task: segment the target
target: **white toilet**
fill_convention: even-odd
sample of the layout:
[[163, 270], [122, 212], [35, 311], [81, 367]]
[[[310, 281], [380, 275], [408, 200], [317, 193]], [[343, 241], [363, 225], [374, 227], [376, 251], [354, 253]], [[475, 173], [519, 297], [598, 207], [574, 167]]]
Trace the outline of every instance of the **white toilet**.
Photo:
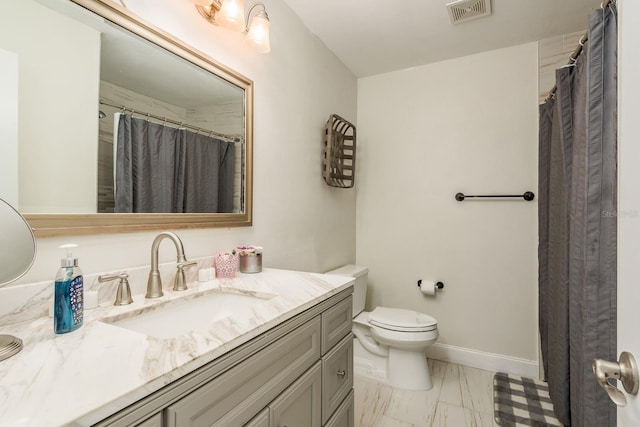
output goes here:
[[425, 354], [426, 348], [438, 339], [437, 320], [430, 316], [413, 311], [395, 308], [378, 307], [369, 313], [364, 311], [367, 287], [368, 268], [354, 265], [347, 265], [326, 273], [330, 274], [347, 275], [355, 278], [353, 300], [354, 368], [355, 374], [385, 383], [393, 387], [410, 390], [428, 390], [432, 388], [432, 382]]

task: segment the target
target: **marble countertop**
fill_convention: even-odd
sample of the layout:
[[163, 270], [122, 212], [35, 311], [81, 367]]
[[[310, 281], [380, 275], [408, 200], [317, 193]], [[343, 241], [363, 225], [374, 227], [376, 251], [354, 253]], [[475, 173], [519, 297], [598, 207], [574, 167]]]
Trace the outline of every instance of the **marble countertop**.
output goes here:
[[[270, 269], [256, 274], [238, 274], [236, 278], [192, 283], [188, 291], [174, 292], [165, 290], [165, 296], [155, 299], [145, 299], [142, 295], [134, 296], [134, 304], [120, 307], [104, 304], [93, 310], [85, 311], [84, 326], [70, 334], [58, 335], [53, 334], [53, 318], [45, 317], [1, 327], [0, 334], [13, 334], [24, 340], [24, 348], [20, 353], [0, 363], [0, 425], [21, 426], [92, 425], [268, 330], [352, 285], [354, 281], [350, 277]], [[135, 311], [145, 310], [168, 301], [196, 295], [203, 292], [231, 292], [258, 295], [262, 293], [278, 295], [259, 305], [251, 317], [220, 319], [177, 338], [162, 339], [149, 336], [101, 321]]]

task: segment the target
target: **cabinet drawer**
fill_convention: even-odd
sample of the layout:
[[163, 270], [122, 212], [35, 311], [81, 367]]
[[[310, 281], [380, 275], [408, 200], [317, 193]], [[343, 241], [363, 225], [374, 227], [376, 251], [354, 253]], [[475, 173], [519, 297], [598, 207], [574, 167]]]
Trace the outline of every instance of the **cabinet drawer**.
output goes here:
[[246, 423], [320, 358], [320, 328], [321, 322], [319, 316], [279, 339], [221, 375], [207, 383], [165, 410], [165, 426], [170, 427], [211, 426], [239, 426]]
[[346, 335], [351, 332], [352, 326], [352, 295], [322, 313], [322, 353], [323, 355], [335, 345]]
[[269, 405], [271, 417], [271, 426], [312, 427], [320, 427], [321, 405], [321, 363], [319, 360], [316, 365], [308, 371], [294, 383], [281, 395]]
[[324, 424], [327, 421], [351, 390], [353, 386], [353, 340], [352, 335], [350, 332], [345, 338], [328, 353], [322, 359], [322, 365], [323, 369], [322, 376], [322, 394], [323, 398], [322, 413], [322, 420]]
[[354, 427], [355, 423], [354, 398], [354, 390], [352, 389], [348, 396], [340, 405], [336, 411], [333, 415], [325, 425], [324, 427]]

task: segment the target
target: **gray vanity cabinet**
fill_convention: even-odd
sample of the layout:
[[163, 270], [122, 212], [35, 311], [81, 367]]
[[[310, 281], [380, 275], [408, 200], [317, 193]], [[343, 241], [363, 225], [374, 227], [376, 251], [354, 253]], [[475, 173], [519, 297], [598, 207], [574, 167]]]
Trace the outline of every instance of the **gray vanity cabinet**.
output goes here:
[[224, 427], [234, 425], [243, 425], [309, 368], [320, 356], [320, 319], [316, 317], [268, 346], [193, 392], [165, 410], [165, 427], [217, 426]]
[[310, 427], [320, 427], [321, 399], [321, 362], [317, 362], [314, 366], [298, 379], [267, 407], [243, 427], [277, 427], [281, 426]]
[[342, 339], [342, 341], [329, 351], [322, 359], [322, 372], [323, 376], [322, 387], [322, 420], [323, 424], [327, 422], [329, 418], [348, 395], [352, 389], [353, 385], [353, 337], [350, 331], [347, 336]]
[[352, 289], [347, 289], [267, 331], [259, 336], [114, 415], [100, 422], [96, 426], [193, 427], [197, 426], [300, 427], [353, 427], [353, 346], [351, 330]]
[[342, 402], [336, 411], [333, 415], [325, 425], [324, 427], [355, 427], [354, 402], [354, 390], [351, 390], [349, 394], [346, 399]]
[[137, 424], [136, 427], [163, 427], [163, 420], [162, 415], [163, 414], [159, 413], [146, 420], [141, 423]]
[[257, 415], [248, 423], [243, 427], [270, 427], [270, 415], [269, 408], [267, 407]]
[[322, 355], [326, 354], [331, 349], [347, 335], [351, 333], [352, 327], [352, 298], [347, 298], [333, 306], [322, 313]]
[[317, 361], [316, 365], [301, 377], [293, 384], [281, 395], [269, 405], [270, 415], [270, 427], [321, 427], [320, 417], [321, 411], [321, 363]]

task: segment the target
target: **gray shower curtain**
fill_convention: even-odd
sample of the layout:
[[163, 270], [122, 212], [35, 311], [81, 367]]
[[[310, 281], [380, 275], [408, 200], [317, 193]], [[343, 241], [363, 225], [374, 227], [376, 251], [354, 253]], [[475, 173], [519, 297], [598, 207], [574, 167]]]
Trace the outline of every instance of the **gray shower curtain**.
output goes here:
[[556, 70], [556, 97], [540, 106], [539, 163], [539, 323], [544, 370], [557, 416], [565, 425], [584, 427], [616, 426], [616, 408], [593, 377], [591, 363], [594, 358], [617, 360], [616, 343], [616, 291], [617, 125], [617, 30], [615, 5], [593, 12], [590, 18], [587, 44], [575, 65]]
[[233, 211], [233, 180], [235, 151], [232, 143], [189, 131], [151, 122], [145, 119], [135, 118], [128, 114], [121, 114], [118, 126], [115, 181], [116, 186], [115, 203], [115, 213], [216, 213]]

